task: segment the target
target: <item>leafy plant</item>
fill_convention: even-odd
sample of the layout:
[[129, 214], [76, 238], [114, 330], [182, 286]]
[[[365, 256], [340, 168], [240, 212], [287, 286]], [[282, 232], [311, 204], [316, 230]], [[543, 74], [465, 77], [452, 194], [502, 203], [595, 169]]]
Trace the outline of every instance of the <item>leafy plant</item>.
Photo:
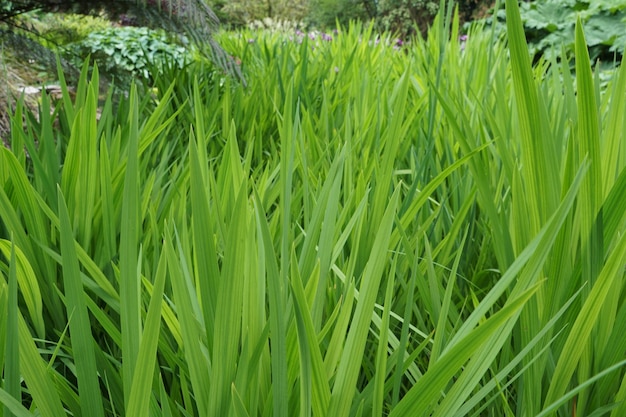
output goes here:
[[242, 59], [249, 87], [207, 74], [203, 61], [157, 76], [155, 96], [141, 96], [133, 86], [116, 107], [109, 96], [98, 108], [99, 73], [85, 65], [73, 101], [62, 79], [63, 96], [53, 113], [45, 95], [38, 116], [25, 117], [21, 101], [13, 115], [10, 149], [0, 148], [0, 360], [4, 369], [0, 401], [5, 415], [56, 417], [64, 415], [123, 416], [402, 416], [625, 415], [625, 372], [626, 152], [625, 123], [626, 66], [602, 89], [593, 73], [580, 20], [575, 27], [576, 80], [571, 79], [568, 63], [532, 67], [516, 0], [507, 0], [508, 43], [499, 42], [493, 32], [472, 28], [462, 49], [458, 39], [458, 22], [437, 16], [427, 40], [418, 39], [401, 52], [377, 40], [372, 26], [353, 25], [327, 42], [292, 41], [276, 32], [225, 34], [219, 40]]
[[[616, 54], [618, 58], [622, 56], [626, 47], [626, 2], [622, 0], [611, 1], [579, 0], [546, 0], [544, 1], [522, 2], [520, 6], [520, 11], [531, 53], [537, 57], [542, 56], [549, 57], [553, 56], [560, 57], [560, 47], [564, 46], [568, 55], [573, 56], [575, 37], [575, 25], [578, 18], [582, 21], [591, 61], [599, 59], [608, 62], [612, 62]], [[497, 30], [503, 32], [505, 28], [504, 21], [504, 11], [499, 11], [498, 16]]]
[[123, 27], [112, 27], [102, 30], [91, 32], [81, 41], [72, 45], [71, 50], [84, 60], [89, 55], [96, 61], [106, 74], [126, 78], [129, 74], [149, 78], [151, 68], [159, 70], [166, 64], [180, 69], [193, 58], [189, 51], [184, 47], [177, 44], [163, 31], [151, 30], [147, 28]]
[[33, 25], [40, 36], [35, 38], [51, 48], [81, 41], [85, 38], [92, 32], [104, 30], [110, 27], [111, 23], [107, 20], [100, 17], [78, 15], [76, 14], [61, 14], [45, 13], [32, 20]]
[[340, 25], [347, 26], [351, 20], [358, 20], [366, 22], [376, 16], [377, 11], [375, 2], [368, 0], [311, 0], [309, 20], [316, 26], [323, 28], [335, 27], [338, 21]]
[[379, 3], [378, 12], [378, 22], [383, 30], [396, 32], [406, 39], [415, 34], [415, 30], [420, 30], [425, 34], [434, 17], [438, 12], [440, 5], [440, 1], [418, 0], [384, 0]]
[[307, 16], [309, 11], [308, 2], [301, 0], [296, 1], [292, 0], [213, 0], [208, 3], [219, 17], [222, 22], [233, 28], [241, 27], [255, 21], [262, 21], [265, 19], [270, 19], [274, 21], [286, 21], [296, 23], [304, 21]]
[[239, 78], [243, 81], [238, 67], [230, 57], [212, 38], [219, 25], [219, 21], [213, 12], [203, 0], [142, 0], [126, 1], [94, 0], [90, 1], [76, 0], [16, 0], [7, 4], [4, 10], [0, 9], [0, 22], [7, 23], [13, 32], [30, 31], [28, 23], [20, 23], [18, 17], [33, 11], [46, 11], [58, 13], [73, 13], [87, 15], [104, 15], [113, 19], [123, 18], [126, 22], [135, 26], [153, 27], [185, 34], [192, 40], [203, 43], [202, 53], [206, 51], [214, 63], [230, 74]]

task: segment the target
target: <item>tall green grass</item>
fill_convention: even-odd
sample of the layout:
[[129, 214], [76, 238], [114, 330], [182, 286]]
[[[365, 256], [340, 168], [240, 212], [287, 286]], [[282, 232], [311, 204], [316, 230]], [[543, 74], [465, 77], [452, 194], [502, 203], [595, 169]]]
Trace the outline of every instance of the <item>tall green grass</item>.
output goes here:
[[242, 60], [248, 86], [231, 82], [204, 62], [157, 75], [154, 95], [133, 87], [126, 98], [100, 94], [98, 72], [84, 69], [72, 101], [62, 78], [64, 97], [54, 104], [43, 96], [39, 115], [31, 115], [20, 101], [14, 112], [11, 149], [0, 149], [0, 354], [0, 416], [344, 416], [625, 415], [626, 304], [624, 299], [626, 162], [624, 108], [626, 70], [620, 67], [605, 88], [593, 72], [580, 23], [577, 28], [575, 76], [566, 60], [530, 62], [516, 1], [507, 1], [508, 42], [498, 42], [491, 32], [474, 27], [462, 48], [458, 40], [458, 20], [451, 12], [438, 16], [427, 40], [419, 39], [397, 51], [388, 37], [356, 24], [335, 35], [332, 42], [267, 32], [223, 34], [221, 44]]

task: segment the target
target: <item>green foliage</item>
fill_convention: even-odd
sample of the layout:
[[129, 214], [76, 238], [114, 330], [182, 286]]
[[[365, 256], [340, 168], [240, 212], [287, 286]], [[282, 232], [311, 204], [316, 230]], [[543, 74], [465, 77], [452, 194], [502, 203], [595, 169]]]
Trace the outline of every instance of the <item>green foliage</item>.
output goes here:
[[475, 26], [461, 48], [456, 23], [437, 17], [426, 40], [420, 38], [400, 51], [368, 27], [353, 25], [328, 39], [267, 31], [220, 34], [219, 41], [242, 61], [248, 87], [221, 78], [202, 61], [154, 75], [154, 95], [141, 95], [134, 86], [115, 106], [110, 93], [99, 107], [99, 72], [85, 64], [73, 100], [60, 71], [62, 98], [53, 104], [43, 95], [38, 115], [26, 113], [21, 100], [13, 113], [10, 148], [0, 148], [0, 321], [0, 360], [4, 367], [0, 404], [13, 415], [55, 417], [66, 415], [148, 416], [519, 416], [626, 415], [626, 291], [626, 154], [625, 121], [626, 67], [622, 66], [603, 88], [593, 73], [580, 20], [575, 34], [576, 81], [570, 76], [569, 61], [532, 67], [516, 0], [507, 0], [507, 44]]
[[[394, 33], [405, 41], [418, 32], [425, 36], [441, 6], [440, 0], [382, 0], [378, 1], [366, 0], [343, 0], [339, 1], [319, 0], [313, 0], [311, 9], [310, 20], [314, 25], [324, 28], [334, 27], [337, 20], [343, 25], [347, 25], [348, 21], [352, 19], [358, 19], [362, 21], [373, 21], [381, 32], [385, 31]], [[493, 0], [460, 0], [451, 4], [454, 6], [458, 5], [461, 23], [473, 19], [475, 14], [481, 13], [483, 8], [493, 5]], [[449, 5], [448, 0], [443, 3]]]
[[304, 21], [308, 14], [309, 10], [309, 4], [307, 0], [234, 0], [227, 1], [220, 0], [213, 0], [208, 2], [223, 23], [231, 27], [240, 27], [255, 21], [261, 21], [267, 18], [277, 21], [287, 21], [296, 23]]
[[46, 13], [31, 21], [35, 27], [39, 36], [35, 39], [52, 48], [59, 45], [63, 46], [70, 43], [78, 42], [86, 38], [92, 32], [107, 30], [112, 25], [109, 21], [100, 17], [89, 16], [85, 16], [74, 14], [60, 14]]
[[[239, 68], [225, 51], [212, 39], [212, 35], [218, 30], [219, 21], [209, 6], [202, 0], [136, 0], [132, 1], [120, 0], [92, 0], [88, 1], [76, 0], [61, 1], [55, 0], [16, 0], [7, 4], [7, 9], [0, 9], [0, 23], [7, 24], [11, 32], [23, 33], [31, 31], [28, 20], [22, 21], [18, 17], [33, 11], [38, 11], [58, 13], [74, 13], [83, 15], [102, 16], [115, 20], [123, 20], [135, 26], [154, 27], [179, 34], [184, 33], [190, 41], [194, 41], [196, 45], [201, 43], [214, 63], [225, 71], [243, 81]], [[134, 54], [125, 56], [133, 62]]]
[[90, 55], [106, 75], [122, 78], [126, 78], [131, 75], [149, 78], [151, 69], [158, 71], [166, 64], [180, 69], [192, 59], [190, 54], [186, 48], [176, 43], [163, 31], [152, 30], [147, 28], [125, 27], [111, 27], [91, 32], [81, 41], [71, 45], [70, 50], [78, 55], [81, 60]]
[[337, 22], [341, 25], [346, 26], [352, 20], [368, 21], [376, 15], [376, 7], [374, 2], [369, 0], [311, 0], [310, 7], [311, 12], [309, 18], [315, 25], [325, 28], [331, 27], [335, 27]]
[[379, 2], [378, 19], [378, 23], [384, 30], [396, 32], [404, 38], [408, 38], [415, 33], [416, 29], [425, 33], [429, 24], [431, 24], [434, 17], [437, 13], [440, 5], [440, 1], [424, 0], [383, 0]]
[[3, 1], [0, 5], [0, 10], [4, 12], [8, 12], [12, 10], [14, 7], [14, 5], [12, 1], [10, 1], [6, 0], [8, 1]]
[[[594, 61], [598, 59], [608, 62], [612, 62], [615, 55], [622, 56], [626, 47], [626, 0], [545, 0], [544, 1], [522, 2], [520, 6], [520, 11], [531, 53], [536, 56], [560, 57], [560, 47], [564, 46], [569, 58], [573, 55], [575, 36], [574, 28], [578, 17], [582, 20], [591, 60]], [[504, 12], [499, 12], [497, 31], [504, 33]]]

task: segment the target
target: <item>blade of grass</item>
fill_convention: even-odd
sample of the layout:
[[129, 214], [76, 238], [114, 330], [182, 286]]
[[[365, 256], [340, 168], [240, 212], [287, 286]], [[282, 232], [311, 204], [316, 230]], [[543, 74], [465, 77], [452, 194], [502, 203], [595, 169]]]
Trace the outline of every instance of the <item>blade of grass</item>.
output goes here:
[[258, 240], [259, 259], [264, 259], [268, 283], [268, 299], [270, 307], [270, 314], [269, 318], [270, 326], [271, 357], [272, 391], [275, 417], [282, 414], [287, 415], [288, 381], [287, 372], [287, 352], [285, 306], [285, 296], [286, 288], [282, 287], [282, 276], [279, 270], [277, 259], [272, 242], [269, 228], [265, 214], [261, 211], [262, 207], [260, 197], [255, 193], [255, 211]]
[[[561, 189], [558, 179], [558, 165], [550, 163], [549, 140], [544, 140], [545, 132], [549, 131], [544, 123], [545, 119], [540, 112], [541, 106], [536, 84], [534, 78], [527, 44], [521, 19], [517, 0], [507, 0], [505, 6], [508, 41], [511, 58], [512, 76], [519, 122], [521, 150], [523, 155], [522, 176], [525, 180], [523, 185], [527, 199], [529, 212], [527, 214], [530, 227], [530, 235], [534, 236], [539, 230], [543, 223], [554, 210], [558, 203], [556, 199], [559, 195], [556, 191]], [[518, 246], [525, 246], [527, 242], [519, 242]]]
[[140, 280], [138, 274], [139, 205], [138, 144], [139, 139], [138, 126], [138, 118], [137, 93], [136, 87], [131, 87], [130, 102], [128, 149], [122, 204], [122, 214], [120, 240], [120, 305], [122, 344], [122, 370], [124, 390], [125, 406], [128, 406], [133, 378], [133, 373], [136, 368], [137, 357], [140, 343], [141, 328], [140, 305]]
[[577, 394], [591, 386], [596, 381], [617, 370], [626, 366], [626, 360], [623, 360], [600, 372], [585, 381], [555, 400], [554, 402], [546, 404], [544, 410], [535, 417], [541, 417], [548, 416], [555, 412], [559, 407], [567, 402]]
[[[17, 266], [15, 249], [15, 245], [11, 242], [10, 254], [8, 290], [8, 300], [6, 314], [6, 328], [4, 354], [7, 355], [2, 357], [2, 362], [4, 365], [4, 382], [3, 386], [7, 394], [20, 403], [22, 398], [21, 391], [21, 387], [19, 363], [18, 315], [18, 289]], [[12, 413], [5, 404], [5, 416], [10, 417]]]
[[21, 402], [12, 395], [0, 387], [0, 403], [4, 404], [4, 417], [33, 417], [34, 414], [30, 413], [29, 410], [24, 407]]
[[372, 415], [377, 416], [383, 416], [385, 388], [385, 382], [387, 374], [387, 364], [389, 344], [389, 337], [390, 329], [389, 325], [392, 306], [392, 299], [395, 285], [397, 261], [397, 256], [393, 262], [387, 285], [383, 307], [382, 320], [379, 332], [379, 339], [376, 357], [376, 370], [374, 386], [374, 394], [372, 404]]
[[[312, 397], [311, 404], [314, 416], [323, 416], [329, 404], [331, 393], [324, 366], [322, 355], [314, 329], [314, 325], [309, 303], [306, 302], [305, 290], [297, 271], [292, 274], [291, 282], [294, 298], [294, 307], [298, 329], [298, 337], [300, 344], [300, 351], [301, 361], [303, 356], [308, 357], [310, 364], [310, 379], [302, 372], [300, 384], [308, 385], [308, 381], [311, 381], [312, 389]], [[305, 407], [305, 415], [310, 415], [308, 410]]]
[[226, 415], [231, 405], [230, 397], [232, 384], [236, 376], [236, 369], [239, 356], [242, 319], [242, 309], [244, 285], [246, 278], [247, 265], [249, 261], [244, 240], [245, 236], [249, 236], [249, 226], [250, 220], [248, 215], [247, 184], [246, 180], [242, 179], [239, 189], [235, 191], [237, 195], [229, 225], [226, 239], [224, 257], [224, 264], [217, 294], [215, 333], [214, 338], [211, 374], [211, 383], [209, 391], [208, 415]]
[[348, 415], [351, 409], [360, 367], [369, 328], [371, 324], [372, 314], [385, 264], [381, 259], [385, 259], [389, 246], [392, 228], [399, 197], [399, 187], [394, 193], [381, 220], [378, 232], [375, 238], [369, 260], [366, 265], [363, 275], [360, 291], [361, 297], [357, 305], [348, 334], [338, 368], [327, 415]]
[[217, 382], [209, 380], [210, 368], [208, 360], [201, 350], [200, 342], [201, 338], [198, 324], [191, 307], [190, 292], [186, 285], [181, 266], [173, 246], [171, 234], [166, 228], [164, 247], [172, 288], [174, 301], [182, 338], [182, 348], [184, 356], [189, 368], [189, 377], [199, 415], [207, 415], [208, 399], [208, 394], [211, 384]]
[[206, 334], [207, 334], [207, 345], [211, 352], [214, 342], [214, 335], [216, 294], [214, 290], [219, 285], [219, 269], [217, 257], [217, 251], [214, 244], [213, 229], [211, 222], [211, 213], [202, 170], [207, 168], [202, 164], [204, 151], [199, 151], [195, 139], [190, 136], [190, 150], [189, 154], [191, 174], [190, 179], [190, 190], [194, 247], [195, 261], [197, 268], [199, 290]]
[[4, 254], [7, 258], [12, 260], [10, 266], [15, 268], [17, 283], [27, 308], [36, 332], [39, 336], [43, 336], [45, 326], [43, 318], [43, 308], [42, 297], [37, 278], [34, 271], [25, 254], [12, 242], [0, 239], [0, 252]]
[[80, 395], [80, 406], [83, 413], [99, 417], [104, 417], [104, 411], [99, 384], [94, 350], [96, 349], [91, 331], [90, 321], [86, 304], [84, 299], [85, 295], [76, 254], [74, 236], [65, 200], [60, 188], [58, 188], [59, 216], [61, 225], [60, 234], [64, 286], [66, 297], [67, 316], [70, 317], [69, 322], [72, 350], [75, 357], [76, 376], [78, 383], [78, 391]]
[[131, 416], [144, 417], [148, 416], [149, 405], [156, 361], [157, 349], [159, 338], [163, 296], [166, 278], [166, 257], [163, 251], [159, 258], [159, 262], [156, 273], [156, 277], [145, 321], [144, 332], [141, 338], [136, 367], [133, 377], [133, 384], [130, 391], [130, 396], [126, 415]]
[[33, 399], [33, 403], [42, 417], [55, 417], [64, 416], [65, 413], [54, 382], [47, 370], [46, 364], [42, 359], [39, 353], [26, 323], [20, 314], [18, 323], [19, 341], [20, 365], [21, 373]]
[[588, 348], [589, 338], [597, 322], [605, 300], [608, 295], [614, 280], [621, 276], [620, 272], [623, 268], [626, 257], [626, 239], [623, 235], [617, 243], [614, 250], [609, 256], [596, 282], [584, 303], [573, 325], [556, 365], [544, 404], [547, 406], [557, 401], [564, 393], [572, 377], [581, 357]]
[[508, 304], [472, 331], [452, 348], [443, 354], [438, 362], [428, 369], [391, 412], [389, 416], [393, 417], [410, 415], [417, 416], [425, 415], [432, 406], [451, 379], [476, 352], [489, 341], [489, 337], [495, 333], [507, 323], [509, 319], [518, 314], [527, 301], [538, 289], [537, 285], [529, 289], [518, 298]]

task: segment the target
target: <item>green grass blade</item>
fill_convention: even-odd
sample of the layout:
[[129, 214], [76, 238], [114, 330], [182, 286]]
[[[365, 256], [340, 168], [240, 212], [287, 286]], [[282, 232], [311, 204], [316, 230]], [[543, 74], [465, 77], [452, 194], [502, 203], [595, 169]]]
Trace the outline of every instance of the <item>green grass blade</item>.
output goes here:
[[439, 397], [441, 392], [451, 379], [476, 352], [489, 341], [489, 338], [507, 323], [509, 319], [517, 315], [528, 300], [536, 291], [539, 287], [535, 286], [528, 290], [518, 298], [510, 303], [469, 333], [465, 338], [441, 356], [440, 360], [427, 371], [409, 391], [392, 411], [390, 417], [413, 415], [418, 416], [425, 415], [433, 404]]
[[175, 305], [182, 338], [182, 350], [189, 368], [189, 377], [196, 400], [199, 415], [207, 415], [208, 394], [211, 383], [209, 377], [209, 363], [201, 351], [198, 341], [202, 339], [198, 324], [191, 307], [190, 293], [186, 283], [180, 263], [173, 246], [171, 232], [165, 234], [164, 245]]
[[[294, 307], [296, 318], [301, 360], [303, 356], [307, 358], [310, 363], [310, 379], [307, 379], [305, 373], [302, 373], [300, 384], [305, 386], [311, 380], [312, 390], [312, 394], [311, 407], [315, 416], [323, 416], [329, 404], [331, 393], [326, 374], [323, 362], [322, 353], [315, 334], [313, 320], [309, 305], [306, 300], [305, 291], [300, 277], [295, 271], [291, 279], [291, 287], [293, 291], [294, 301]], [[310, 415], [310, 411], [305, 407], [304, 411], [306, 415]]]
[[[13, 242], [10, 249], [9, 266], [8, 297], [6, 323], [5, 346], [3, 350], [6, 356], [1, 357], [1, 361], [4, 365], [4, 388], [7, 394], [20, 403], [22, 398], [21, 391], [21, 387], [19, 363], [18, 315], [18, 291], [17, 266], [15, 248]], [[10, 417], [12, 412], [5, 405], [5, 416]]]
[[619, 160], [620, 152], [624, 152], [623, 144], [625, 140], [624, 134], [626, 121], [623, 116], [626, 112], [626, 101], [622, 99], [626, 94], [626, 65], [621, 65], [614, 75], [614, 83], [609, 106], [606, 127], [603, 132], [601, 155], [602, 167], [603, 189], [603, 195], [606, 196], [613, 185], [617, 175], [624, 167], [619, 165]]
[[32, 336], [25, 321], [20, 314], [18, 326], [19, 337], [20, 369], [36, 408], [43, 417], [55, 417], [64, 416], [65, 412], [63, 407], [53, 379], [47, 369], [47, 365], [42, 359], [33, 340]]
[[33, 417], [33, 415], [23, 406], [21, 402], [8, 392], [0, 388], [0, 403], [4, 404], [4, 417]]
[[66, 299], [66, 308], [69, 321], [72, 349], [75, 356], [76, 375], [78, 382], [78, 391], [80, 395], [80, 404], [82, 412], [97, 417], [104, 417], [104, 412], [99, 384], [94, 351], [96, 347], [91, 331], [90, 320], [85, 300], [85, 295], [75, 248], [74, 236], [68, 212], [62, 192], [58, 188], [59, 216], [61, 227], [61, 248], [64, 284]]
[[557, 409], [583, 390], [589, 387], [598, 380], [617, 370], [626, 366], [626, 360], [623, 360], [600, 372], [585, 381], [563, 395], [550, 404], [546, 404], [543, 410], [535, 417], [543, 417], [548, 416], [555, 412]]
[[130, 104], [128, 148], [128, 153], [124, 184], [120, 241], [120, 296], [122, 344], [122, 372], [124, 384], [124, 391], [125, 405], [128, 405], [140, 342], [141, 328], [140, 305], [140, 280], [138, 274], [139, 203], [138, 130], [138, 109], [136, 88], [132, 87], [130, 95]]
[[231, 386], [232, 409], [234, 410], [233, 415], [236, 417], [249, 417], [249, 414], [233, 382]]
[[277, 260], [265, 214], [262, 212], [260, 197], [256, 195], [255, 213], [258, 238], [259, 258], [263, 260], [267, 271], [268, 289], [268, 299], [270, 307], [270, 314], [269, 318], [272, 350], [271, 349], [272, 383], [272, 390], [275, 416], [282, 413], [286, 416], [287, 410], [286, 398], [288, 398], [287, 355], [287, 334], [285, 312], [286, 304], [284, 299], [287, 288], [282, 288], [282, 276], [279, 271]]
[[[523, 26], [521, 19], [517, 0], [507, 0], [505, 9], [509, 50], [511, 55], [512, 77], [519, 120], [520, 138], [523, 162], [521, 167], [528, 212], [527, 213], [531, 236], [538, 232], [543, 223], [553, 211], [557, 204], [558, 191], [561, 187], [558, 178], [558, 165], [549, 160], [550, 155], [549, 148], [550, 141], [543, 138], [549, 130], [545, 124], [543, 115], [541, 114], [542, 106], [534, 78]], [[519, 242], [522, 246], [528, 242]]]
[[156, 275], [154, 287], [152, 292], [139, 349], [136, 368], [133, 377], [133, 384], [130, 391], [130, 396], [128, 406], [126, 412], [127, 416], [148, 417], [148, 412], [155, 367], [157, 350], [159, 339], [163, 295], [166, 278], [166, 257], [163, 251], [160, 257]]
[[202, 306], [202, 310], [207, 337], [207, 346], [212, 350], [215, 323], [216, 295], [214, 289], [218, 287], [220, 274], [214, 240], [213, 227], [211, 223], [211, 213], [203, 172], [202, 156], [203, 152], [199, 150], [195, 140], [191, 136], [189, 157], [190, 161], [190, 190], [192, 218], [195, 264], [197, 265], [198, 285]]
[[239, 358], [244, 284], [247, 276], [249, 257], [247, 245], [243, 243], [244, 237], [250, 233], [249, 228], [250, 220], [248, 214], [247, 185], [245, 181], [239, 187], [225, 243], [224, 264], [217, 294], [215, 335], [214, 339], [208, 409], [209, 415], [225, 415], [231, 407], [230, 395], [232, 383], [235, 379], [237, 363]]
[[397, 258], [394, 258], [394, 262], [387, 283], [383, 308], [382, 321], [379, 332], [379, 338], [376, 357], [376, 370], [374, 386], [374, 395], [372, 403], [372, 416], [383, 416], [385, 386], [385, 382], [387, 374], [387, 363], [389, 346], [390, 316], [392, 305], [392, 299], [395, 285]]
[[10, 259], [14, 259], [15, 262], [11, 262], [11, 267], [15, 268], [17, 283], [28, 310], [31, 319], [38, 335], [43, 336], [44, 332], [43, 308], [42, 297], [37, 278], [35, 273], [25, 254], [16, 246], [11, 242], [4, 240], [0, 240], [0, 252]]
[[559, 358], [544, 402], [546, 406], [557, 401], [564, 393], [579, 363], [580, 358], [587, 350], [593, 328], [597, 325], [597, 321], [606, 298], [609, 294], [613, 283], [620, 275], [626, 259], [626, 239], [623, 235], [617, 243], [614, 250], [609, 256], [596, 282], [584, 303], [573, 325]]
[[384, 257], [389, 249], [392, 228], [398, 203], [399, 193], [399, 188], [394, 193], [383, 216], [373, 244], [371, 253], [363, 274], [360, 292], [360, 298], [355, 311], [338, 368], [327, 415], [348, 415], [351, 408], [368, 331], [371, 324], [372, 314], [385, 264], [379, 260]]

